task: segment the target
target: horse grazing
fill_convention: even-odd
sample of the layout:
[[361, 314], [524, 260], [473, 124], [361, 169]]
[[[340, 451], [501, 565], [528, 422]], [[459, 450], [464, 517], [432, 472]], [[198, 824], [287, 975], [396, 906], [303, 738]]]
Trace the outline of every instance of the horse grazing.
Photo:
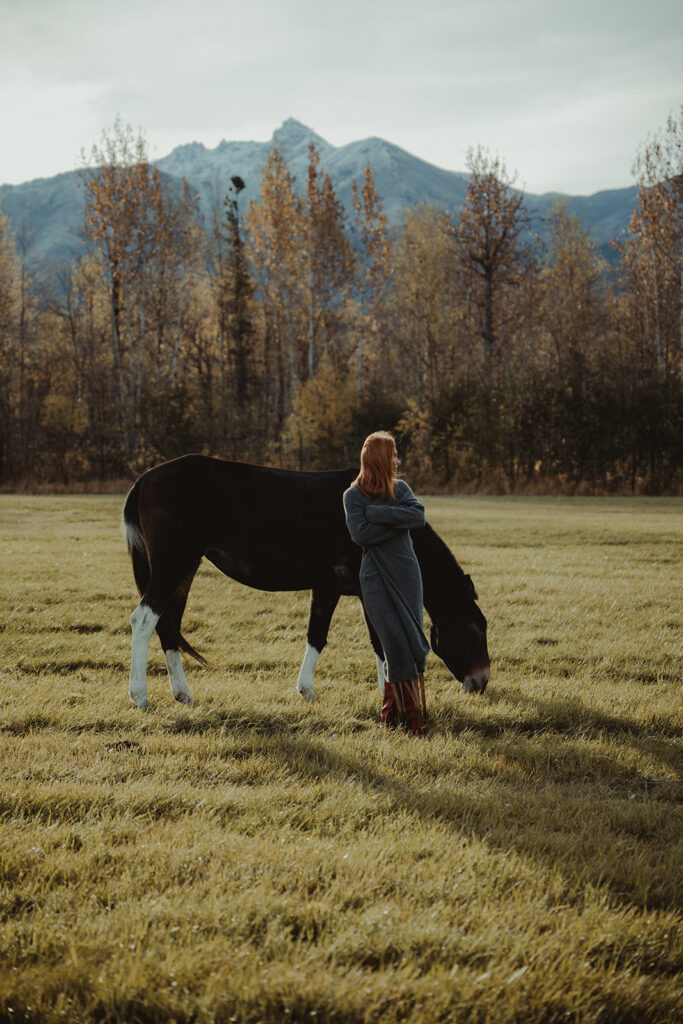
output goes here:
[[[192, 580], [204, 556], [233, 580], [266, 591], [312, 590], [306, 649], [296, 688], [308, 701], [314, 699], [313, 677], [317, 660], [326, 642], [331, 618], [341, 595], [361, 596], [359, 580], [361, 549], [351, 541], [345, 522], [341, 495], [358, 473], [356, 469], [325, 472], [299, 472], [262, 467], [198, 455], [187, 455], [152, 468], [135, 481], [123, 508], [123, 522], [141, 601], [131, 616], [132, 648], [130, 695], [140, 708], [148, 707], [146, 677], [148, 645], [155, 628], [161, 641], [174, 699], [192, 704], [180, 657], [180, 650], [207, 664], [181, 635], [181, 622]], [[474, 587], [440, 537], [429, 526], [410, 532], [423, 577], [424, 602], [431, 619], [431, 647], [468, 692], [483, 692], [490, 676], [485, 619], [477, 604]], [[380, 689], [384, 684], [384, 658], [381, 644], [366, 614], [365, 618], [376, 657]]]

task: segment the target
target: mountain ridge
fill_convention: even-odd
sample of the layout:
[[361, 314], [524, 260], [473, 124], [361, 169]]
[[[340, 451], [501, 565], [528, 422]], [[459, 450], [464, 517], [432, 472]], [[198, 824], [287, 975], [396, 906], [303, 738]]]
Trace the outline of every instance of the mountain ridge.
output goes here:
[[[200, 208], [206, 217], [222, 202], [233, 174], [242, 177], [247, 186], [239, 201], [245, 210], [249, 200], [258, 197], [261, 173], [272, 145], [280, 145], [298, 185], [305, 182], [311, 141], [319, 152], [321, 169], [331, 176], [336, 192], [348, 213], [351, 208], [351, 181], [360, 181], [365, 166], [371, 166], [389, 223], [395, 228], [401, 225], [407, 207], [427, 203], [455, 214], [465, 200], [468, 178], [467, 173], [440, 168], [377, 136], [336, 147], [298, 120], [288, 117], [267, 142], [222, 140], [212, 150], [197, 140], [179, 145], [165, 156], [152, 161], [169, 180], [184, 177], [199, 196]], [[48, 261], [67, 262], [84, 249], [81, 239], [84, 199], [79, 171], [66, 171], [47, 178], [37, 178], [21, 184], [0, 186], [0, 208], [8, 217], [15, 233], [26, 227], [33, 236], [33, 257]], [[522, 190], [531, 218], [538, 218], [541, 225], [551, 203], [558, 198], [565, 200], [571, 212], [576, 214], [601, 249], [606, 252], [612, 239], [626, 231], [637, 200], [637, 187], [605, 190], [588, 196], [575, 196], [553, 191], [537, 195]]]

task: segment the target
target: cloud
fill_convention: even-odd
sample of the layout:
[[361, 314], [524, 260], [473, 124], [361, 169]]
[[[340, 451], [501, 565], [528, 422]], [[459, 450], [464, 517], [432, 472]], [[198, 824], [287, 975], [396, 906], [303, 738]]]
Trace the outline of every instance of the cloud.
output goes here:
[[627, 183], [632, 153], [648, 131], [655, 130], [680, 101], [680, 43], [683, 7], [668, 0], [605, 0], [601, 1], [489, 0], [475, 4], [458, 0], [373, 0], [350, 0], [337, 7], [307, 0], [256, 0], [216, 4], [210, 0], [120, 0], [108, 6], [87, 0], [24, 0], [0, 7], [0, 55], [4, 72], [0, 95], [0, 128], [5, 145], [0, 161], [0, 180], [20, 180], [73, 166], [74, 152], [90, 145], [117, 117], [147, 130], [153, 155], [161, 156], [176, 144], [196, 139], [213, 146], [222, 138], [266, 138], [289, 115], [305, 122], [336, 145], [376, 133], [442, 166], [462, 170], [466, 148], [481, 142], [500, 152], [532, 187], [576, 191]]

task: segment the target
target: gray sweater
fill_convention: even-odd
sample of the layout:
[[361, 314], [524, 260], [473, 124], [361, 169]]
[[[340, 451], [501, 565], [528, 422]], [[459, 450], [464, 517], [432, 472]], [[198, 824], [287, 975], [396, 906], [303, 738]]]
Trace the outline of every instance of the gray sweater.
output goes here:
[[384, 649], [386, 678], [393, 683], [413, 680], [423, 671], [429, 646], [423, 631], [423, 598], [421, 573], [408, 530], [425, 526], [424, 507], [414, 496], [409, 486], [400, 479], [395, 486], [395, 499], [369, 499], [352, 485], [343, 496], [347, 525], [352, 539], [363, 548], [360, 576], [361, 591], [365, 609]]

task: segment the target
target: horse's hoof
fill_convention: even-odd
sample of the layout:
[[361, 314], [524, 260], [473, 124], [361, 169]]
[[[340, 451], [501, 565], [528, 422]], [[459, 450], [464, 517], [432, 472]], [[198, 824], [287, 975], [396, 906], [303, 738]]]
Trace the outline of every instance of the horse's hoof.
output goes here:
[[150, 705], [147, 699], [145, 698], [141, 701], [132, 694], [130, 694], [131, 699], [137, 707], [141, 710], [149, 710]]
[[175, 700], [180, 703], [185, 703], [183, 704], [190, 706], [195, 704], [194, 700], [189, 693], [178, 692], [173, 695]]
[[301, 689], [297, 689], [297, 692], [308, 702], [315, 702], [315, 691], [311, 688]]

